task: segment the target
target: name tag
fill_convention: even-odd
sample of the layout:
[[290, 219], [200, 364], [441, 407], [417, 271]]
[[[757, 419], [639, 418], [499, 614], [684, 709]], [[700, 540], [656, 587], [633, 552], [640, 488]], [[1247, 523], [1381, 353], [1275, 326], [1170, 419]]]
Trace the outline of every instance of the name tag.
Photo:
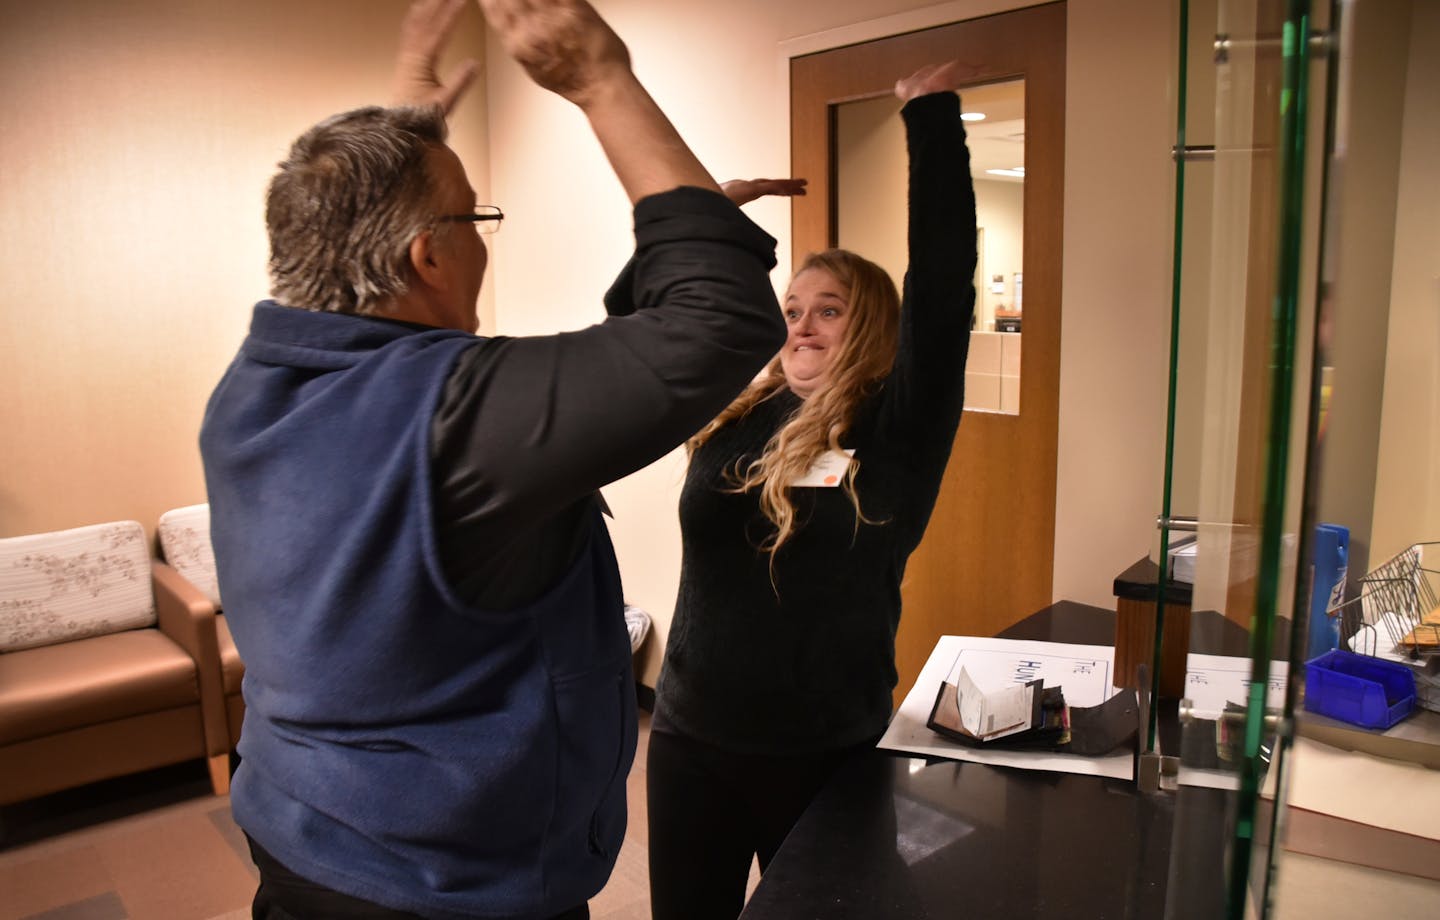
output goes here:
[[807, 473], [792, 483], [793, 487], [839, 487], [852, 461], [854, 449], [847, 449], [842, 451], [830, 450], [820, 456]]

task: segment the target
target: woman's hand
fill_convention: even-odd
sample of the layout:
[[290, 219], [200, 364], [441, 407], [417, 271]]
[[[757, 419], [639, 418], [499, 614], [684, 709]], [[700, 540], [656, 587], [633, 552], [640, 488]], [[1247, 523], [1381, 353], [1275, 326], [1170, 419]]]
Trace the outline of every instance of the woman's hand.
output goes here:
[[808, 180], [803, 178], [787, 178], [785, 179], [763, 179], [731, 180], [721, 183], [721, 189], [727, 198], [738, 206], [766, 196], [776, 196], [789, 197], [805, 195]]
[[897, 81], [895, 85], [894, 93], [903, 103], [918, 97], [934, 93], [958, 90], [961, 86], [974, 81], [980, 74], [979, 68], [957, 60], [938, 64], [933, 64], [923, 67], [910, 76]]
[[478, 63], [471, 58], [456, 66], [442, 82], [435, 69], [440, 55], [466, 0], [415, 0], [408, 9], [400, 28], [400, 41], [392, 83], [392, 104], [420, 106], [437, 105], [448, 115], [460, 96], [470, 84], [478, 70]]

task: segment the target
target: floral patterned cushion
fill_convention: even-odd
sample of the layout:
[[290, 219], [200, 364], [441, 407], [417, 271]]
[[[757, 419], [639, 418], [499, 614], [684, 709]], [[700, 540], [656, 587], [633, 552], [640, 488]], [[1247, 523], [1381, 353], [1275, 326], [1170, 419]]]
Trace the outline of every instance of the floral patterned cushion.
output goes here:
[[210, 536], [210, 510], [207, 503], [173, 509], [160, 516], [157, 529], [162, 555], [165, 561], [190, 582], [206, 594], [218, 611], [221, 607], [214, 556]]
[[636, 653], [647, 636], [651, 625], [651, 617], [649, 613], [638, 607], [626, 604], [624, 608], [624, 618], [629, 636], [632, 654]]
[[10, 652], [153, 625], [156, 619], [150, 573], [150, 558], [142, 525], [134, 520], [81, 527], [69, 530], [0, 539], [0, 652]]

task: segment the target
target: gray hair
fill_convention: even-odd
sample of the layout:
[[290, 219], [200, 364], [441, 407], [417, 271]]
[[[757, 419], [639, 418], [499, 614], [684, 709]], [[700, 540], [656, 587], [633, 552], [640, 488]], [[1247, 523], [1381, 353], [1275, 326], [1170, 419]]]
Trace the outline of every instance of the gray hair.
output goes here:
[[409, 247], [415, 237], [433, 224], [436, 192], [427, 159], [431, 149], [446, 142], [444, 114], [438, 107], [367, 107], [336, 115], [317, 124], [298, 138], [270, 183], [267, 194], [266, 219], [269, 236], [272, 297], [283, 304], [308, 310], [368, 314], [408, 289], [411, 278]]

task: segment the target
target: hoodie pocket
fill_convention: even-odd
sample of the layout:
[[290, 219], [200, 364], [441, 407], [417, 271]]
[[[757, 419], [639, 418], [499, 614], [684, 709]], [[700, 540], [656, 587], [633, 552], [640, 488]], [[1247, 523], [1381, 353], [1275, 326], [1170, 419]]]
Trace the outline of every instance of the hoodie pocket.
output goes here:
[[559, 755], [556, 823], [561, 837], [585, 847], [591, 856], [613, 861], [624, 834], [627, 814], [624, 786], [636, 749], [636, 712], [629, 661], [583, 677], [572, 677], [556, 683], [556, 698], [560, 713]]

